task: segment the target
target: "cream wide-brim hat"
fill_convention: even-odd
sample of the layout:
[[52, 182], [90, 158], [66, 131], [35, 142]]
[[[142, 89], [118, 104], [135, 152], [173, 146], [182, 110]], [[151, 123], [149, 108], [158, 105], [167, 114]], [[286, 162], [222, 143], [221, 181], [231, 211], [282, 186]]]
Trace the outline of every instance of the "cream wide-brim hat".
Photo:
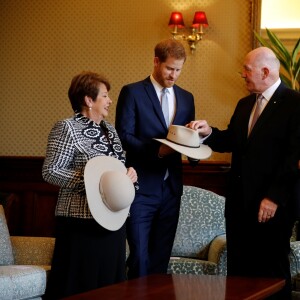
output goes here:
[[103, 227], [109, 230], [114, 231], [120, 229], [125, 222], [128, 216], [131, 203], [133, 202], [135, 195], [135, 188], [130, 178], [126, 175], [127, 169], [121, 161], [113, 157], [105, 156], [100, 156], [90, 159], [86, 164], [84, 172], [84, 180], [88, 205], [93, 218]]
[[176, 125], [171, 125], [169, 128], [168, 134], [166, 139], [154, 139], [168, 146], [178, 152], [185, 155], [190, 158], [198, 160], [202, 159], [206, 159], [210, 157], [212, 153], [212, 151], [210, 147], [206, 145], [200, 144], [200, 139], [198, 134], [196, 130], [191, 129], [184, 126]]

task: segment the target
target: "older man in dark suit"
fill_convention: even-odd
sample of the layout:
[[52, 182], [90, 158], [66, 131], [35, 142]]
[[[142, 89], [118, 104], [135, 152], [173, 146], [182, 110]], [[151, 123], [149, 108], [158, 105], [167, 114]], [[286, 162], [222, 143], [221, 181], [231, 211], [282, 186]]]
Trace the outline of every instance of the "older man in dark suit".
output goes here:
[[225, 210], [227, 238], [228, 262], [228, 275], [264, 277], [280, 277], [286, 279], [286, 287], [276, 299], [290, 299], [291, 281], [288, 255], [290, 250], [290, 239], [294, 218], [291, 212], [295, 207], [293, 192], [297, 174], [300, 144], [300, 94], [284, 86], [279, 77], [280, 64], [274, 53], [269, 48], [261, 47], [248, 53], [243, 64], [242, 75], [251, 94], [239, 101], [227, 129], [223, 130], [208, 126], [207, 122], [203, 120], [193, 121], [187, 126], [198, 130], [200, 136], [204, 138], [204, 142], [217, 152], [232, 152], [232, 164], [229, 179]]
[[[128, 277], [132, 278], [154, 273], [166, 273], [178, 222], [180, 203], [183, 188], [182, 177], [182, 162], [181, 155], [165, 145], [158, 142], [152, 138], [166, 138], [169, 124], [184, 125], [193, 120], [195, 116], [194, 99], [193, 95], [175, 84], [182, 70], [186, 57], [185, 49], [181, 43], [173, 39], [169, 39], [161, 42], [156, 45], [154, 53], [154, 68], [152, 74], [144, 80], [124, 86], [119, 95], [116, 112], [116, 128], [126, 153], [126, 162], [136, 168], [139, 185], [139, 189], [130, 210], [130, 216], [127, 222], [127, 236], [130, 249], [130, 254], [128, 260]], [[164, 99], [168, 104], [164, 114]]]

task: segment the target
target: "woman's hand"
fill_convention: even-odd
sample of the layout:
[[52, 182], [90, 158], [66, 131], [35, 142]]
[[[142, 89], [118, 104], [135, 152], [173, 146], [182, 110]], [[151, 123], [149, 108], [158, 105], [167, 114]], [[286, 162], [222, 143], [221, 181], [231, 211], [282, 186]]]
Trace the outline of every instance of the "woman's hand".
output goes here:
[[130, 167], [127, 169], [127, 171], [126, 175], [130, 178], [133, 183], [137, 182], [138, 176], [137, 178], [137, 174], [134, 168]]

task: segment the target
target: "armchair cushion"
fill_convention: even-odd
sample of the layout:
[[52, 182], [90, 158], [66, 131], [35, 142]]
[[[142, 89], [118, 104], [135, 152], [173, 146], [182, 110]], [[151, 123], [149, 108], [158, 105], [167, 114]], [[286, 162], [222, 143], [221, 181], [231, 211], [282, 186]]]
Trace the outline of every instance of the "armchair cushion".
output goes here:
[[171, 257], [171, 258], [168, 265], [168, 271], [166, 271], [170, 274], [183, 274], [204, 275], [216, 275], [218, 271], [217, 272], [218, 268], [216, 263], [198, 259], [192, 258]]

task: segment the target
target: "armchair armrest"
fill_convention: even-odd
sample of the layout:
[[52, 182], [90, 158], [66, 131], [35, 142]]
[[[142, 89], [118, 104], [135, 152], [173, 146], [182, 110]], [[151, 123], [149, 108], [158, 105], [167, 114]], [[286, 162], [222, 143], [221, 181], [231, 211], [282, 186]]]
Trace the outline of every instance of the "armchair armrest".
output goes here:
[[[292, 279], [293, 285], [293, 293], [295, 293], [298, 295], [300, 292], [300, 241], [293, 241], [290, 243], [291, 249], [291, 251], [289, 256], [290, 262], [290, 266]], [[295, 299], [297, 298], [295, 295]]]
[[226, 238], [226, 234], [224, 234], [217, 236], [211, 243], [208, 252], [208, 261], [210, 261], [216, 263], [218, 267], [218, 274], [221, 275], [226, 275], [227, 273], [227, 259]]
[[292, 277], [298, 274], [299, 277], [300, 275], [300, 241], [294, 241], [290, 243], [291, 249], [290, 255], [289, 256], [291, 268], [291, 273]]
[[11, 236], [11, 239], [15, 264], [20, 265], [32, 265], [49, 266], [50, 269], [53, 253], [55, 241], [55, 238], [47, 237], [31, 237], [15, 236]]

